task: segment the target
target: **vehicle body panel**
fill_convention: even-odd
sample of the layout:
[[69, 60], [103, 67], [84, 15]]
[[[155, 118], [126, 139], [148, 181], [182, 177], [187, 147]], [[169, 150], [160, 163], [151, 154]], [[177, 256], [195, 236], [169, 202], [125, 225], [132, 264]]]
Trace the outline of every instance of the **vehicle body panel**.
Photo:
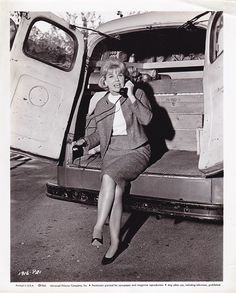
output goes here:
[[[213, 174], [223, 170], [223, 27], [223, 17], [222, 13], [218, 13], [210, 19], [206, 42], [207, 42], [203, 84], [205, 100], [204, 103], [204, 126], [200, 138], [200, 152], [199, 169], [203, 171], [207, 174]], [[220, 51], [218, 56], [212, 60], [213, 51], [216, 45], [218, 46]], [[216, 33], [217, 34], [217, 40], [216, 41]]]
[[[104, 33], [109, 34], [115, 34], [121, 32], [123, 33], [132, 30], [138, 30], [148, 28], [164, 26], [180, 26], [195, 17], [199, 14], [201, 14], [201, 12], [194, 11], [190, 12], [191, 11], [181, 12], [168, 12], [162, 11], [160, 12], [154, 11], [152, 12], [143, 13], [121, 18], [106, 22], [105, 24], [101, 24], [98, 28], [98, 30]], [[206, 15], [201, 18], [201, 25], [207, 28], [207, 24], [209, 16]], [[93, 38], [91, 34], [90, 40]]]
[[[70, 30], [68, 23], [52, 14], [51, 13], [29, 13], [26, 19], [24, 18], [16, 36], [16, 40], [13, 45], [11, 52], [11, 123], [12, 127], [11, 146], [17, 149], [38, 155], [56, 159], [58, 159], [61, 151], [62, 144], [70, 113], [78, 85], [84, 51], [84, 41], [81, 33]], [[74, 59], [71, 70], [63, 70], [31, 57], [27, 56], [23, 49], [24, 43], [30, 27], [34, 21], [45, 21], [64, 29], [71, 35], [75, 43]]]

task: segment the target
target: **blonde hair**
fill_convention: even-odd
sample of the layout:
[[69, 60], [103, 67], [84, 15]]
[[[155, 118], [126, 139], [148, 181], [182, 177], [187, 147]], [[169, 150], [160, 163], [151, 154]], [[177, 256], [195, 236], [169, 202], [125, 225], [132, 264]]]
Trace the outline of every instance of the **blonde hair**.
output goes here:
[[106, 60], [102, 67], [101, 66], [100, 75], [101, 76], [99, 80], [98, 85], [102, 88], [106, 90], [108, 89], [107, 85], [105, 83], [106, 76], [107, 74], [110, 70], [114, 70], [119, 69], [121, 73], [123, 73], [125, 77], [128, 76], [129, 76], [129, 74], [126, 67], [125, 63], [121, 62], [119, 59], [115, 58], [111, 58], [107, 60]]

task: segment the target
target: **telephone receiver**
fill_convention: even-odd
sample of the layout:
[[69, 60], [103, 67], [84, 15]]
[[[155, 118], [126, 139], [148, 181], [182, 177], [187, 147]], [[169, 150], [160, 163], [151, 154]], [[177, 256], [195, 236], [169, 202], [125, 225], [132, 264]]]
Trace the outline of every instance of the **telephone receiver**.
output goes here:
[[[121, 88], [119, 92], [119, 94], [126, 98], [129, 96], [127, 96], [128, 88], [126, 87], [122, 88]], [[126, 82], [130, 81], [130, 78], [126, 77], [125, 78], [125, 85], [126, 83]]]
[[124, 87], [125, 88], [121, 88], [119, 92], [119, 94], [126, 98], [129, 96], [127, 96], [128, 88]]

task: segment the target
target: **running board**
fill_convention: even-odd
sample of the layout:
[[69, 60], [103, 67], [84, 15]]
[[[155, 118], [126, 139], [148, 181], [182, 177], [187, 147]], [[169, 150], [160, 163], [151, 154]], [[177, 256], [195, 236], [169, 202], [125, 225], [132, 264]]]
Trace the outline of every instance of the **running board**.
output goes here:
[[[205, 203], [189, 202], [178, 200], [173, 200], [165, 199], [134, 195], [125, 195], [124, 198], [124, 209], [127, 211], [140, 211], [152, 214], [161, 215], [179, 218], [192, 219], [207, 220], [215, 222], [223, 223], [223, 205], [219, 204], [209, 204]], [[46, 195], [51, 198], [62, 200], [90, 205], [97, 205], [98, 191], [78, 189], [76, 188], [62, 187], [52, 183], [47, 183], [46, 186], [47, 190]]]

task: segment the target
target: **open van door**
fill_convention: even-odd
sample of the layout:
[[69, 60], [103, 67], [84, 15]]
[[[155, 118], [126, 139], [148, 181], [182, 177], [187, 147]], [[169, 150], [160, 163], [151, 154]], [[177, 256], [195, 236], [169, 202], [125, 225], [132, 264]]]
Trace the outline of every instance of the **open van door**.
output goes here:
[[84, 42], [83, 35], [78, 31], [70, 29], [67, 22], [53, 14], [45, 12], [35, 12], [31, 13], [24, 13], [23, 18], [18, 30], [11, 52], [11, 58], [10, 62], [11, 68], [11, 147], [29, 153], [55, 159], [59, 158], [62, 144], [73, 102], [77, 89], [81, 71], [84, 52]]
[[212, 14], [209, 23], [206, 39], [206, 53], [204, 71], [203, 79], [204, 101], [204, 126], [200, 136], [200, 150], [199, 169], [208, 175], [212, 175], [218, 173], [223, 170], [223, 12], [217, 12]]

